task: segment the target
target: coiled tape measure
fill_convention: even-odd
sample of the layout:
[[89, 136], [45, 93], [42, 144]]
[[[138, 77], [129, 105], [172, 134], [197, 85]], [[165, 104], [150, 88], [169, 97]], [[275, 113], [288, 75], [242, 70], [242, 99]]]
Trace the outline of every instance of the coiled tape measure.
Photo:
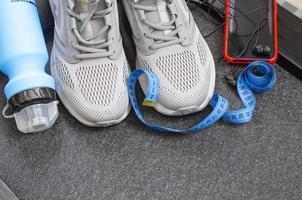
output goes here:
[[188, 134], [194, 133], [207, 128], [215, 123], [222, 118], [227, 122], [238, 124], [246, 123], [252, 120], [256, 105], [256, 98], [253, 92], [260, 93], [266, 92], [272, 89], [276, 82], [276, 73], [274, 67], [268, 63], [260, 61], [256, 61], [247, 66], [245, 70], [240, 74], [237, 83], [237, 90], [240, 98], [245, 108], [228, 112], [229, 102], [225, 97], [215, 93], [210, 103], [213, 110], [208, 116], [196, 125], [187, 129], [177, 129], [164, 127], [148, 123], [144, 118], [141, 112], [137, 101], [135, 87], [140, 76], [145, 75], [148, 81], [148, 92], [144, 99], [143, 106], [155, 107], [159, 94], [159, 80], [153, 72], [141, 69], [137, 69], [132, 72], [128, 80], [128, 89], [131, 102], [137, 117], [144, 124], [150, 128], [157, 131], [164, 132]]

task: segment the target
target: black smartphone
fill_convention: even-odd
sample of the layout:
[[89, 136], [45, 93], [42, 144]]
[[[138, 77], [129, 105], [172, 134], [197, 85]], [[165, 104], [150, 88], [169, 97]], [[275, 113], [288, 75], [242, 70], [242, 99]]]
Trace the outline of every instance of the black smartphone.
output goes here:
[[224, 56], [227, 62], [234, 63], [249, 63], [253, 61], [260, 60], [267, 61], [271, 63], [275, 63], [277, 59], [278, 55], [277, 13], [277, 4], [276, 0], [226, 0], [225, 15], [226, 16], [225, 20], [224, 47]]

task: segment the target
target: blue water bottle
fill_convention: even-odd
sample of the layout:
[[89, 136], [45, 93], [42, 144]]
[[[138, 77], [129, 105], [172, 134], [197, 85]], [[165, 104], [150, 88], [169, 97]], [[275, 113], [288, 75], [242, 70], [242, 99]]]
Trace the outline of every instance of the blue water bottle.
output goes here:
[[57, 102], [55, 96], [55, 86], [53, 78], [45, 73], [45, 67], [48, 61], [48, 55], [36, 6], [35, 0], [1, 0], [0, 11], [0, 71], [7, 75], [9, 80], [5, 88], [5, 94], [8, 104], [3, 113], [8, 117], [5, 111], [9, 108], [12, 112], [11, 118], [15, 118], [18, 129], [22, 132], [27, 133], [44, 131], [52, 126], [55, 122], [58, 116]]

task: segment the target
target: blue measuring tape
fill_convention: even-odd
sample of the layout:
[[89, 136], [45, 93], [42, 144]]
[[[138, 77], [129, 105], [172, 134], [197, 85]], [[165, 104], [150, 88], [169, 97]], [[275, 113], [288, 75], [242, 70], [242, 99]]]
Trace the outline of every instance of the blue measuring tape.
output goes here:
[[210, 104], [213, 110], [208, 116], [195, 126], [187, 129], [177, 129], [164, 127], [148, 123], [144, 118], [140, 111], [136, 96], [136, 92], [135, 87], [140, 76], [145, 75], [148, 81], [148, 92], [144, 99], [143, 106], [154, 107], [157, 103], [159, 92], [159, 80], [153, 72], [141, 69], [137, 69], [131, 73], [128, 79], [128, 89], [131, 103], [137, 116], [140, 121], [151, 129], [163, 132], [179, 133], [188, 134], [200, 131], [212, 125], [222, 118], [227, 122], [236, 123], [244, 123], [251, 120], [255, 109], [256, 99], [252, 91], [259, 92], [266, 92], [274, 87], [276, 80], [276, 74], [273, 66], [265, 62], [254, 62], [247, 67], [239, 76], [237, 88], [239, 95], [245, 106], [243, 109], [232, 111], [227, 111], [229, 104], [228, 100], [219, 94], [214, 94]]
[[244, 108], [237, 110], [225, 112], [223, 119], [228, 122], [238, 124], [246, 123], [252, 120], [253, 115], [255, 111], [256, 103], [256, 98], [253, 92], [259, 93], [263, 93], [271, 90], [275, 86], [276, 82], [276, 73], [274, 67], [270, 64], [266, 62], [260, 61], [255, 61], [247, 66], [247, 68], [242, 72], [240, 74], [237, 81], [237, 91], [242, 102], [243, 102]]

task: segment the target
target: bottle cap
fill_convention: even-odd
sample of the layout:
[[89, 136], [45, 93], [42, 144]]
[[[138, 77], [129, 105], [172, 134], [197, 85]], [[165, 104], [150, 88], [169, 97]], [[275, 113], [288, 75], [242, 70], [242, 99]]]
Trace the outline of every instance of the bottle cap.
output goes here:
[[8, 101], [10, 108], [13, 112], [13, 116], [15, 119], [18, 128], [21, 132], [26, 133], [31, 133], [44, 131], [52, 127], [58, 117], [58, 109], [57, 107], [58, 101], [56, 101], [55, 92], [54, 90], [47, 88], [36, 88], [34, 89], [30, 89], [19, 93], [15, 95]]
[[36, 104], [23, 108], [20, 112], [16, 113], [14, 113], [14, 117], [18, 128], [21, 132], [26, 133], [32, 133], [44, 131], [52, 127], [58, 117], [58, 109], [57, 107], [58, 101], [53, 101], [53, 102], [46, 104]]

